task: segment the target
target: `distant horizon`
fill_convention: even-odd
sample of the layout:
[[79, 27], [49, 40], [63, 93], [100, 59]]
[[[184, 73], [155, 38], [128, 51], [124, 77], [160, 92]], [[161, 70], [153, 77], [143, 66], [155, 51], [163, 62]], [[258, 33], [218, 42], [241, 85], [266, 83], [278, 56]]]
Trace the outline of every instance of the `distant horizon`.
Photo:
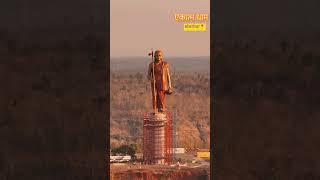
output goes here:
[[[164, 60], [168, 58], [210, 58], [210, 55], [205, 55], [201, 56], [164, 56]], [[118, 59], [123, 58], [150, 58], [151, 60], [151, 57], [148, 57], [147, 55], [145, 56], [110, 56], [110, 59], [114, 58]]]

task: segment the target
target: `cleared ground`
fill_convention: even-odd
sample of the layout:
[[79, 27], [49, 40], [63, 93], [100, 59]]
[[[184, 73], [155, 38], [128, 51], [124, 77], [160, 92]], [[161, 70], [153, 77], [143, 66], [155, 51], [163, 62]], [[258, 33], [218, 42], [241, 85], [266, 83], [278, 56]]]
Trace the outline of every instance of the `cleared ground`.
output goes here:
[[111, 180], [115, 180], [130, 179], [134, 180], [145, 179], [151, 179], [149, 180], [165, 178], [166, 179], [190, 179], [195, 180], [202, 179], [204, 180], [209, 179], [210, 175], [209, 167], [196, 167], [195, 164], [190, 166], [180, 166], [182, 167], [163, 165], [146, 165], [116, 164], [112, 164], [110, 167], [111, 172], [110, 177]]
[[180, 154], [175, 155], [176, 159], [180, 161], [180, 165], [178, 167], [177, 163], [170, 165], [142, 165], [138, 163], [134, 165], [131, 163], [112, 163], [110, 166], [110, 170], [111, 174], [110, 176], [111, 180], [125, 179], [129, 178], [130, 179], [156, 179], [163, 178], [168, 179], [166, 178], [175, 179], [191, 179], [195, 180], [200, 179], [209, 179], [210, 175], [210, 163], [209, 159], [198, 158], [194, 156], [193, 151], [188, 153]]

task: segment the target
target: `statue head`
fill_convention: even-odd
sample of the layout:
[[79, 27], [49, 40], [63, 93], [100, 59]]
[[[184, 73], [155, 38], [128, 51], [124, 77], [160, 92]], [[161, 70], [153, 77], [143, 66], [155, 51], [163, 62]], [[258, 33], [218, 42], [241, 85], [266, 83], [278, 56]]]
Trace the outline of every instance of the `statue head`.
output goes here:
[[163, 59], [163, 54], [161, 50], [156, 50], [154, 56], [155, 61], [157, 62], [161, 62]]

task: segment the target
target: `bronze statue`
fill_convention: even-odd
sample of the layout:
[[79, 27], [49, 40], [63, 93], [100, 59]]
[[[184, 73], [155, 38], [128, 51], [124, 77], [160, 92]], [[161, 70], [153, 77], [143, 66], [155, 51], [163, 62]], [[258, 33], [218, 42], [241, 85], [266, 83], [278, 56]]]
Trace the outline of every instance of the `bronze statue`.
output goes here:
[[[163, 61], [163, 54], [161, 50], [156, 50], [154, 54], [154, 61], [149, 64], [148, 73], [148, 79], [150, 80], [152, 89], [152, 102], [154, 111], [158, 110], [158, 112], [164, 112], [165, 108], [165, 95], [167, 94], [169, 95], [173, 93], [172, 87], [171, 86], [171, 82], [169, 70], [169, 64], [165, 61]], [[153, 52], [149, 55], [153, 56]]]

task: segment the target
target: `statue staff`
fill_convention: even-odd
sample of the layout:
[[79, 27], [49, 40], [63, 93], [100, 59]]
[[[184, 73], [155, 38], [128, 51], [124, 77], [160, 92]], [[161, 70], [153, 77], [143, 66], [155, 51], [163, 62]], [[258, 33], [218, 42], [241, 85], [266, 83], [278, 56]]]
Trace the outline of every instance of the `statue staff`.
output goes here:
[[[151, 56], [151, 63], [153, 64], [153, 68], [151, 69], [154, 69], [154, 63], [155, 65], [154, 58], [154, 54], [153, 49], [151, 49], [151, 53], [147, 54], [150, 56]], [[152, 73], [153, 81], [153, 93], [156, 94], [155, 85], [155, 78], [154, 71], [152, 71], [153, 75]], [[156, 105], [156, 96], [153, 96], [153, 100], [155, 103]], [[156, 112], [156, 106], [153, 105], [154, 112]]]

